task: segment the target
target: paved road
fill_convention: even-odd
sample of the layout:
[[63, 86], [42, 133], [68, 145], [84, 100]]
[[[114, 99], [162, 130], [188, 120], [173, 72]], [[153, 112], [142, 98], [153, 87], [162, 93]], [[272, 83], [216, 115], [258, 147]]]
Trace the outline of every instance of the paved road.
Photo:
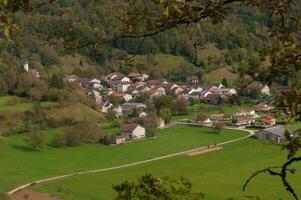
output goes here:
[[[133, 166], [148, 163], [155, 161], [173, 157], [185, 154], [196, 151], [201, 150], [208, 148], [208, 146], [205, 146], [198, 148], [180, 152], [158, 157], [151, 159], [146, 160], [118, 166], [107, 168], [98, 169], [94, 170], [90, 170], [73, 173], [68, 174], [44, 179], [37, 180], [20, 186], [8, 192], [9, 196], [21, 190], [29, 187], [34, 185], [48, 182], [52, 181], [66, 178], [76, 176], [87, 174], [95, 173], [114, 170]], [[255, 135], [255, 132], [251, 130], [244, 129], [238, 128], [228, 128], [226, 129], [245, 131], [249, 133], [249, 135], [236, 139], [216, 144], [219, 146], [243, 140], [252, 136]]]

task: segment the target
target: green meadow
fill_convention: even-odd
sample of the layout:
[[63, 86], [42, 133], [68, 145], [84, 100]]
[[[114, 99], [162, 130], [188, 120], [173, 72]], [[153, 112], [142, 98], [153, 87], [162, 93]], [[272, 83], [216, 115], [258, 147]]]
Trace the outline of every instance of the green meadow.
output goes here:
[[58, 132], [63, 131], [63, 129], [51, 129], [46, 131], [47, 139], [47, 146], [40, 151], [33, 151], [24, 144], [24, 135], [16, 135], [7, 138], [5, 144], [0, 150], [0, 191], [7, 191], [25, 183], [44, 178], [85, 170], [111, 167], [130, 163], [186, 150], [233, 139], [246, 135], [248, 133], [230, 130], [225, 130], [221, 133], [217, 134], [210, 128], [204, 128], [189, 126], [175, 126], [170, 128], [158, 131], [157, 139], [134, 142], [118, 146], [106, 146], [99, 144], [88, 144], [75, 147], [56, 148], [52, 145], [54, 137]]
[[[233, 199], [237, 200], [250, 199], [255, 199], [258, 197], [263, 200], [274, 200], [278, 199], [289, 200], [293, 199], [284, 189], [279, 178], [273, 177], [266, 174], [259, 175], [249, 186], [245, 192], [242, 191], [243, 184], [251, 174], [257, 170], [270, 166], [277, 166], [284, 162], [286, 157], [286, 152], [280, 149], [282, 148], [273, 144], [263, 143], [254, 139], [249, 139], [226, 145], [222, 150], [194, 156], [180, 156], [145, 164], [112, 171], [103, 172], [64, 179], [33, 187], [36, 191], [44, 192], [61, 197], [66, 200], [94, 200], [98, 199], [107, 200], [113, 200], [115, 193], [111, 187], [126, 180], [137, 180], [138, 177], [146, 173], [150, 173], [156, 176], [180, 178], [182, 176], [192, 180], [194, 191], [205, 193], [205, 200], [220, 200]], [[299, 195], [301, 195], [301, 166], [298, 164], [296, 174], [289, 176], [289, 180]]]

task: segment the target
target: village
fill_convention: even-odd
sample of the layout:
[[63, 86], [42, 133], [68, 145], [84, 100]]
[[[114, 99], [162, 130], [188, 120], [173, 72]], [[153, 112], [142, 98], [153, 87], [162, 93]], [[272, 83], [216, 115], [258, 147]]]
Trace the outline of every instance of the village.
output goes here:
[[[70, 84], [76, 84], [85, 90], [87, 95], [92, 96], [95, 101], [95, 108], [101, 112], [113, 114], [117, 118], [121, 118], [125, 116], [132, 118], [137, 117], [141, 119], [146, 118], [150, 111], [145, 100], [151, 101], [159, 97], [168, 95], [176, 99], [180, 99], [185, 102], [189, 107], [189, 102], [194, 101], [204, 104], [217, 106], [218, 105], [224, 103], [225, 99], [229, 99], [234, 98], [239, 95], [236, 89], [226, 87], [221, 83], [218, 85], [207, 85], [203, 86], [199, 84], [199, 80], [197, 76], [190, 76], [186, 77], [186, 83], [180, 85], [161, 79], [155, 80], [151, 80], [147, 74], [137, 72], [133, 72], [125, 75], [118, 72], [114, 72], [98, 79], [90, 79], [82, 78], [76, 75], [68, 75], [64, 78], [64, 82]], [[258, 138], [262, 140], [268, 140], [276, 142], [280, 142], [286, 139], [285, 134], [287, 130], [282, 126], [277, 123], [277, 119], [273, 111], [273, 106], [267, 97], [255, 102], [249, 109], [239, 108], [231, 113], [224, 113], [222, 112], [209, 115], [203, 115], [200, 109], [199, 114], [191, 118], [183, 118], [177, 121], [162, 119], [160, 115], [155, 119], [156, 123], [155, 129], [161, 129], [171, 124], [179, 123], [195, 123], [204, 126], [216, 126], [220, 124], [231, 127], [265, 129], [258, 133]], [[115, 138], [114, 144], [121, 144], [128, 141], [139, 140], [147, 137], [147, 128], [140, 123], [129, 123], [122, 124], [121, 131]], [[272, 96], [269, 86], [265, 84], [260, 84], [260, 92], [262, 96], [268, 97]], [[279, 87], [282, 93], [286, 91], [286, 87]]]

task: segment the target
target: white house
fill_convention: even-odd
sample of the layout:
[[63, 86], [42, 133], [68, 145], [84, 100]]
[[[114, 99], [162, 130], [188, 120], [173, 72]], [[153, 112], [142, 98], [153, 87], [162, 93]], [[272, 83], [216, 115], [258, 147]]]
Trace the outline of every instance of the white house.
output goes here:
[[221, 91], [223, 95], [228, 96], [232, 96], [237, 95], [237, 91], [233, 88], [221, 88]]
[[89, 83], [94, 89], [100, 89], [101, 88], [101, 84], [100, 80], [96, 79], [92, 79]]
[[121, 82], [117, 84], [116, 90], [119, 92], [126, 92], [131, 85], [131, 83], [129, 82]]
[[111, 94], [110, 95], [110, 96], [115, 97], [123, 98], [127, 103], [129, 101], [133, 98], [132, 95], [125, 93], [121, 93], [115, 92]]
[[122, 136], [123, 136], [128, 140], [133, 140], [143, 138], [145, 137], [145, 128], [144, 128], [141, 126], [137, 124], [127, 124], [122, 127]]
[[268, 85], [263, 85], [260, 89], [262, 95], [270, 95], [270, 89]]

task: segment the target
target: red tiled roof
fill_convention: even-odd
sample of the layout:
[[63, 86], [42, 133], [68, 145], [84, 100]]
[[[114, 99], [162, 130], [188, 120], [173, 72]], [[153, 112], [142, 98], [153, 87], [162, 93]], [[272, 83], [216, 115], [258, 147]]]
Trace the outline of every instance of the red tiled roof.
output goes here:
[[131, 123], [133, 124], [127, 124], [123, 126], [122, 127], [122, 132], [132, 132], [137, 128], [138, 124]]

